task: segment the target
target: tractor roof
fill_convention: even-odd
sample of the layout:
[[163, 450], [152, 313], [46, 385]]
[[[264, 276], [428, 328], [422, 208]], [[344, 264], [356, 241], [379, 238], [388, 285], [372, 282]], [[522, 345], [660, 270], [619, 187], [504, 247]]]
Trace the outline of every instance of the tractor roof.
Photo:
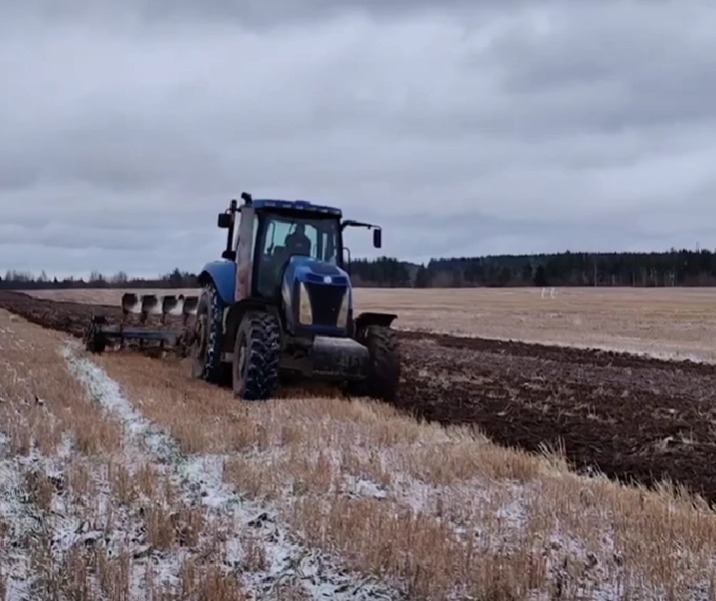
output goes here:
[[255, 209], [283, 209], [304, 211], [308, 213], [319, 213], [328, 214], [342, 218], [342, 213], [341, 209], [329, 206], [319, 205], [303, 200], [295, 200], [291, 201], [287, 200], [271, 199], [253, 199], [252, 204]]

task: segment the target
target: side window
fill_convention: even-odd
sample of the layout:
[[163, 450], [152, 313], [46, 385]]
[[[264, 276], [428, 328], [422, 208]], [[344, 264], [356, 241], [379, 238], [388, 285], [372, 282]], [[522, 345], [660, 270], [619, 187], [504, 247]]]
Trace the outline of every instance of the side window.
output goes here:
[[305, 231], [306, 237], [310, 240], [311, 248], [310, 253], [311, 257], [316, 258], [318, 250], [318, 238], [317, 231], [315, 227], [311, 225], [306, 225]]
[[286, 222], [276, 220], [272, 220], [268, 225], [265, 238], [263, 253], [268, 254], [278, 246], [285, 246], [285, 241], [290, 231], [290, 224]]
[[322, 245], [323, 255], [322, 259], [330, 263], [336, 264], [335, 248], [334, 239], [329, 233], [322, 232], [321, 236], [322, 240]]

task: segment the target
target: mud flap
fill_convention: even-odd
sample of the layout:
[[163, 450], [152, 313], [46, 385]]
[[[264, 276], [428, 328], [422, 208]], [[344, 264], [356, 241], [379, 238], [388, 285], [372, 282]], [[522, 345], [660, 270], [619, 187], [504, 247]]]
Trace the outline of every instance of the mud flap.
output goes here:
[[315, 336], [309, 355], [313, 374], [317, 376], [343, 378], [354, 380], [359, 380], [365, 378], [367, 372], [369, 357], [368, 349], [352, 338], [340, 338]]

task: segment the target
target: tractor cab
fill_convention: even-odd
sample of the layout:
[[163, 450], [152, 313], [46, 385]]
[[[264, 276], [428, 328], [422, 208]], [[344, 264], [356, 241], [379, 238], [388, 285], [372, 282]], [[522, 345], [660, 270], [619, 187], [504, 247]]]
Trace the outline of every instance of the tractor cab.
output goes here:
[[241, 207], [233, 199], [227, 210], [218, 216], [218, 227], [228, 230], [222, 260], [206, 264], [199, 277], [203, 290], [199, 301], [193, 351], [195, 376], [208, 380], [218, 380], [226, 367], [231, 365], [234, 390], [241, 398], [266, 398], [273, 394], [279, 373], [291, 372], [307, 376], [350, 381], [383, 398], [394, 397], [399, 372], [396, 345], [390, 325], [396, 316], [382, 313], [363, 313], [354, 319], [352, 287], [344, 256], [343, 232], [346, 227], [366, 227], [373, 230], [373, 245], [381, 248], [381, 229], [376, 225], [343, 219], [341, 209], [301, 201], [255, 199], [244, 192]]
[[258, 229], [254, 250], [254, 259], [257, 276], [255, 292], [259, 297], [270, 298], [280, 291], [281, 278], [292, 257], [303, 257], [297, 262], [307, 265], [324, 264], [333, 268], [336, 273], [343, 268], [340, 217], [332, 214], [312, 213], [304, 209], [294, 210], [261, 209], [257, 211]]
[[342, 221], [342, 211], [337, 208], [300, 201], [254, 199], [245, 194], [245, 204], [239, 207], [231, 204], [228, 211], [219, 215], [218, 225], [228, 229], [227, 247], [222, 256], [236, 263], [237, 276], [234, 282], [234, 301], [265, 302], [277, 308], [284, 328], [292, 334], [307, 334], [347, 335], [351, 328], [351, 284], [344, 260], [343, 231], [346, 226], [361, 226], [375, 229], [373, 242], [376, 247], [381, 247], [381, 231], [378, 226], [352, 221]]

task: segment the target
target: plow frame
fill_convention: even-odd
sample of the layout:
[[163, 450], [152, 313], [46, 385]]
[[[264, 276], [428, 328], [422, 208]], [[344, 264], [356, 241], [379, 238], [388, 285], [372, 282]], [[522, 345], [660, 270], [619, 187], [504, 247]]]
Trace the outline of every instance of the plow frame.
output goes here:
[[[87, 351], [98, 354], [103, 353], [111, 343], [118, 342], [120, 350], [126, 348], [128, 342], [137, 341], [140, 350], [172, 351], [183, 357], [187, 356], [192, 340], [192, 331], [188, 326], [189, 318], [197, 312], [198, 296], [164, 295], [160, 300], [155, 294], [139, 295], [132, 293], [125, 293], [122, 298], [122, 320], [116, 324], [111, 324], [104, 314], [93, 314], [84, 336], [85, 347]], [[181, 326], [177, 328], [167, 326], [167, 315], [182, 316]], [[159, 316], [159, 324], [148, 323], [150, 316]], [[129, 315], [139, 315], [138, 324], [130, 322]]]

